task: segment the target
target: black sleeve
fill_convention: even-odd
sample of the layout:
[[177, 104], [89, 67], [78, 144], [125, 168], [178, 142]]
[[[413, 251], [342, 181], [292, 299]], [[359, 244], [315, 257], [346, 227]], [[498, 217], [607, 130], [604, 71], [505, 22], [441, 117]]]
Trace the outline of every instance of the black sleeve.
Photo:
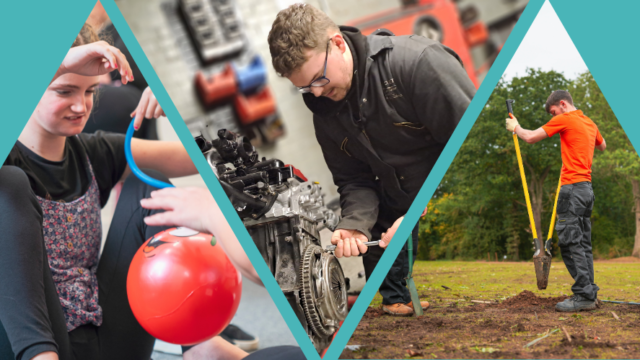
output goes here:
[[420, 122], [425, 125], [436, 141], [446, 144], [467, 108], [476, 91], [475, 87], [455, 54], [440, 44], [428, 46], [424, 49], [415, 65], [409, 84], [412, 84], [411, 91], [411, 96], [414, 109]]
[[20, 167], [22, 164], [20, 160], [19, 152], [17, 149], [16, 145], [14, 144], [7, 155], [8, 156], [4, 159], [3, 166], [11, 165]]
[[[3, 166], [0, 170], [0, 228], [3, 232], [0, 256], [0, 271], [3, 275], [0, 279], [0, 358], [5, 359], [9, 352], [18, 359], [30, 359], [41, 352], [48, 351], [58, 352], [55, 332], [62, 330], [66, 336], [66, 327], [62, 310], [49, 270], [43, 236], [43, 225], [42, 211], [34, 193], [28, 184], [26, 173], [14, 166]], [[58, 308], [51, 306], [56, 301]]]
[[79, 134], [78, 136], [84, 147], [90, 160], [100, 192], [101, 208], [105, 205], [109, 197], [110, 192], [122, 176], [126, 168], [127, 164], [124, 151], [124, 145], [125, 135], [121, 134], [110, 133], [102, 131], [98, 131], [93, 134]]
[[338, 191], [340, 195], [341, 211], [341, 219], [337, 227], [339, 229], [359, 230], [371, 241], [371, 230], [377, 221], [379, 200], [376, 189], [375, 177], [369, 165], [349, 155], [340, 149], [340, 144], [335, 143], [326, 132], [325, 125], [317, 125], [326, 123], [326, 119], [320, 119], [314, 115], [314, 122], [316, 137], [321, 147], [326, 162], [333, 176], [334, 183], [338, 186]]
[[39, 196], [44, 197], [46, 196], [47, 190], [41, 182], [37, 180], [37, 176], [27, 163], [24, 157], [18, 149], [17, 141], [16, 139], [16, 144], [14, 144], [6, 158], [3, 165], [4, 166], [12, 165], [17, 167], [24, 171], [28, 177], [31, 189]]

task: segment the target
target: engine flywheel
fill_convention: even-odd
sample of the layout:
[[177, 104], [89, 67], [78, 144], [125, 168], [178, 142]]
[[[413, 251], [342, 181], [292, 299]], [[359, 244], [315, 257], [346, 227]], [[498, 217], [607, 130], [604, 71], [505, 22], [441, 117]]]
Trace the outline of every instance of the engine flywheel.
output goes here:
[[304, 252], [300, 273], [300, 297], [307, 320], [313, 332], [321, 336], [330, 336], [339, 328], [339, 322], [345, 319], [347, 314], [347, 289], [343, 271], [336, 257], [329, 253], [324, 252], [320, 246], [314, 245], [308, 245]]

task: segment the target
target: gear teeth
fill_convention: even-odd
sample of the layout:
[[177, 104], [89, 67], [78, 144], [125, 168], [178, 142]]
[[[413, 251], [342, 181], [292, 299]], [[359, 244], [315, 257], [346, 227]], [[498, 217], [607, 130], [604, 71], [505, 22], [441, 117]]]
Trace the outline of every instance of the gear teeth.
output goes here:
[[320, 336], [325, 337], [331, 336], [334, 331], [330, 331], [326, 329], [321, 320], [316, 308], [315, 299], [313, 292], [313, 280], [311, 272], [311, 268], [313, 264], [313, 257], [318, 253], [322, 254], [322, 247], [315, 245], [310, 245], [305, 249], [300, 270], [300, 284], [301, 300], [306, 318], [313, 332]]

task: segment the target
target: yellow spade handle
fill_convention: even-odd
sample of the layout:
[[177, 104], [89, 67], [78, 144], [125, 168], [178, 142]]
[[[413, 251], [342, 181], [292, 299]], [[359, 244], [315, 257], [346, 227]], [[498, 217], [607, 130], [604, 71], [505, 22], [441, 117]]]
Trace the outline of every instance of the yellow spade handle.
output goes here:
[[559, 194], [559, 193], [561, 186], [561, 179], [560, 177], [558, 184], [555, 200], [552, 215], [549, 231], [547, 239], [548, 240], [552, 238], [557, 212], [557, 205]]
[[517, 134], [513, 133], [513, 137], [518, 161], [521, 178], [525, 195], [525, 197], [530, 223], [533, 236], [534, 240], [538, 238], [531, 206], [529, 194], [522, 160], [521, 155]]

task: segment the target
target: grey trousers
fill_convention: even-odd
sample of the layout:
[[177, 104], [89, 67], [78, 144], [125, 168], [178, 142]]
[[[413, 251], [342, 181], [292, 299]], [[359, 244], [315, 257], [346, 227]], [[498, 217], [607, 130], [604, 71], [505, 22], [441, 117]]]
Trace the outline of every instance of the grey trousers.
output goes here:
[[594, 273], [591, 237], [591, 222], [590, 218], [595, 199], [591, 182], [580, 182], [575, 184], [563, 185], [558, 196], [556, 229], [559, 240], [559, 245], [564, 263], [575, 282], [571, 289], [573, 293], [591, 300], [596, 299], [599, 288], [594, 281]]

